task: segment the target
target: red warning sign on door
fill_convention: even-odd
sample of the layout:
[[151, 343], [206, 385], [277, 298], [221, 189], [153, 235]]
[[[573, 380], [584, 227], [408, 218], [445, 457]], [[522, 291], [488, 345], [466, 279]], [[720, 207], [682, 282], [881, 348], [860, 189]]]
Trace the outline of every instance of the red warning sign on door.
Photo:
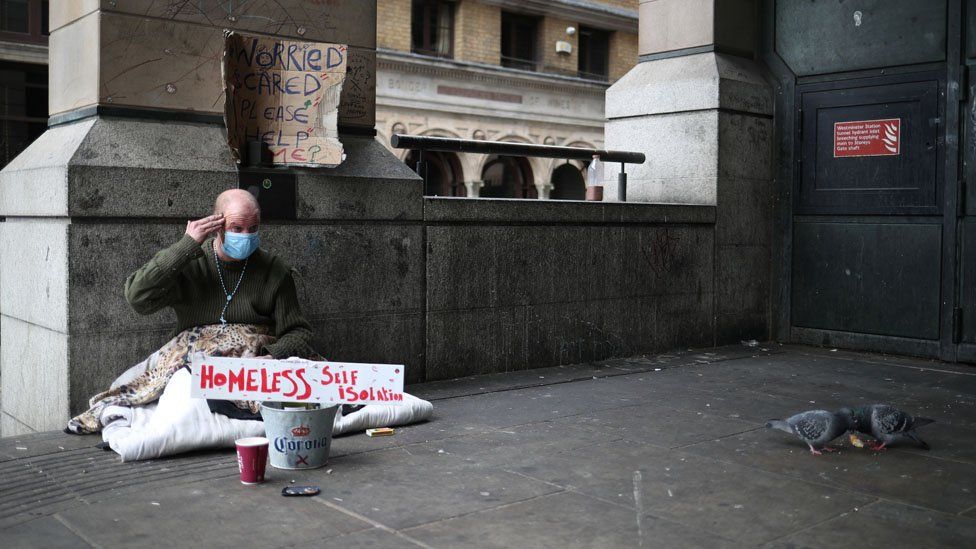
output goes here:
[[901, 119], [882, 119], [880, 120], [852, 121], [838, 122], [834, 123], [834, 157], [892, 156], [900, 154], [901, 132]]

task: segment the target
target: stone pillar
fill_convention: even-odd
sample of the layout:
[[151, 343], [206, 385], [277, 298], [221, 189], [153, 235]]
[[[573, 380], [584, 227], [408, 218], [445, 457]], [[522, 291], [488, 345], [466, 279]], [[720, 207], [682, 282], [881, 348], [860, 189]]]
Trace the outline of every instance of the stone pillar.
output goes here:
[[[339, 111], [339, 132], [348, 158], [339, 168], [295, 171], [297, 223], [266, 223], [264, 243], [298, 268], [302, 304], [316, 329], [316, 344], [348, 359], [394, 360], [407, 364], [407, 379], [421, 365], [422, 350], [409, 342], [423, 339], [421, 301], [375, 288], [422, 287], [421, 227], [371, 225], [363, 220], [421, 220], [421, 186], [416, 176], [374, 139], [376, 6], [375, 0], [243, 2], [208, 1], [176, 4], [139, 0], [116, 2], [54, 0], [50, 12], [50, 129], [0, 173], [0, 273], [0, 378], [2, 435], [62, 428], [69, 415], [85, 409], [87, 399], [168, 339], [174, 322], [169, 311], [143, 317], [130, 310], [121, 293], [126, 276], [182, 234], [187, 220], [208, 214], [217, 193], [238, 186], [237, 170], [226, 144], [220, 64], [226, 28], [260, 34], [349, 45], [348, 73]], [[366, 283], [346, 267], [362, 261], [354, 270], [377, 277], [365, 287], [338, 287]], [[379, 340], [391, 342], [386, 350], [375, 347]]]
[[[729, 343], [748, 338], [765, 339], [770, 335], [770, 254], [772, 222], [772, 174], [773, 104], [770, 86], [764, 80], [760, 66], [753, 60], [757, 40], [758, 12], [755, 0], [640, 0], [639, 63], [607, 91], [605, 144], [608, 149], [638, 150], [648, 155], [646, 164], [628, 167], [628, 201], [707, 204], [716, 205], [715, 296], [714, 306], [716, 343]], [[604, 199], [617, 200], [616, 165], [607, 167]]]
[[469, 198], [476, 198], [480, 196], [480, 190], [483, 186], [484, 182], [479, 180], [477, 181], [468, 181], [464, 182], [466, 190], [466, 196]]
[[535, 186], [537, 190], [537, 198], [540, 199], [546, 200], [550, 199], [551, 192], [553, 188], [553, 184], [546, 182], [536, 182]]

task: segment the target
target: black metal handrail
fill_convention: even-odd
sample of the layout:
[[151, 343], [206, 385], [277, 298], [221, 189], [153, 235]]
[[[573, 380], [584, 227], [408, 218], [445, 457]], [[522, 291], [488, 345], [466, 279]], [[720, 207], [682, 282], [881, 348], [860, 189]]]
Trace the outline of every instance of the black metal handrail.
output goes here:
[[545, 145], [437, 137], [396, 134], [391, 137], [391, 144], [394, 148], [449, 152], [461, 152], [507, 156], [531, 156], [535, 157], [588, 160], [597, 154], [602, 162], [616, 162], [638, 164], [642, 163], [647, 159], [643, 153], [637, 152]]
[[604, 162], [621, 163], [621, 169], [618, 175], [618, 197], [620, 201], [626, 201], [626, 191], [627, 175], [625, 171], [625, 163], [642, 164], [647, 159], [643, 153], [628, 151], [618, 151], [599, 149], [518, 143], [425, 136], [394, 134], [390, 140], [393, 148], [417, 150], [419, 154], [416, 172], [424, 178], [426, 188], [426, 169], [422, 151], [455, 152], [485, 154], [504, 156], [521, 156], [583, 160], [589, 160], [596, 155]]

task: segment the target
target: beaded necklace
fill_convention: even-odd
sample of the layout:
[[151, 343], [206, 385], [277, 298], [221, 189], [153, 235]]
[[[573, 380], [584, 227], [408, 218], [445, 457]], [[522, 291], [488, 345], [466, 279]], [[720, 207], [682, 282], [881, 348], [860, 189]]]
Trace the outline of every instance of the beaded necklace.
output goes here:
[[216, 249], [214, 249], [214, 253], [215, 263], [221, 287], [226, 297], [226, 300], [221, 312], [219, 319], [222, 325], [226, 325], [225, 313], [231, 302], [234, 296], [237, 292], [245, 275], [247, 264], [249, 258], [245, 259], [243, 267], [239, 278], [232, 292], [228, 292], [223, 277], [219, 259], [217, 255]]

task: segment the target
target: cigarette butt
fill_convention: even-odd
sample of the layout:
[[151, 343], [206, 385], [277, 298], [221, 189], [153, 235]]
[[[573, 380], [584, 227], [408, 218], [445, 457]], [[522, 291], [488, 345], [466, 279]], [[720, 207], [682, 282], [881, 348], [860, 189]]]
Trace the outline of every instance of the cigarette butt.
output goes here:
[[366, 432], [367, 436], [372, 437], [387, 436], [391, 436], [395, 433], [394, 429], [390, 428], [376, 428], [372, 429], [367, 429]]

